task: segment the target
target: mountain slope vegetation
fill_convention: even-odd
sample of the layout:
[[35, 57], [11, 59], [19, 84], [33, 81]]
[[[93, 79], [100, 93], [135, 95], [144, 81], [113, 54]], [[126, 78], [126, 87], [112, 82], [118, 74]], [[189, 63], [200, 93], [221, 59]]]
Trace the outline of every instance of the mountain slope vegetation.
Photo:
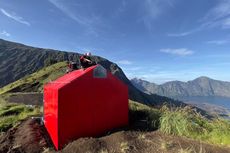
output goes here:
[[62, 61], [66, 61], [70, 59], [78, 59], [79, 55], [78, 53], [61, 52], [56, 50], [38, 48], [32, 47], [17, 43], [7, 41], [0, 39], [0, 78], [1, 76], [0, 83], [0, 87], [2, 87], [23, 77], [29, 74], [33, 73], [42, 68], [49, 65]]
[[66, 62], [60, 62], [44, 68], [40, 70], [39, 71], [25, 77], [7, 85], [2, 88], [0, 88], [0, 94], [3, 94], [9, 92], [42, 92], [43, 90], [43, 85], [48, 82], [51, 81], [52, 81], [65, 74], [65, 70], [67, 65]]

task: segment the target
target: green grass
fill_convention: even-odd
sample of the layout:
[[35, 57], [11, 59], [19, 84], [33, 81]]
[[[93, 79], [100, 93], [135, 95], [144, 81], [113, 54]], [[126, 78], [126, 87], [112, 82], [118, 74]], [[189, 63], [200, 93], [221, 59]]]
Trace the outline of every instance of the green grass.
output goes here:
[[130, 118], [130, 122], [135, 122], [137, 120], [146, 119], [148, 128], [145, 130], [152, 130], [157, 129], [159, 128], [159, 124], [160, 112], [159, 110], [140, 103], [129, 100], [129, 106]]
[[181, 107], [171, 108], [164, 106], [159, 110], [130, 100], [129, 103], [130, 114], [131, 118], [129, 121], [141, 119], [138, 117], [143, 116], [147, 120], [149, 128], [147, 129], [158, 129], [164, 133], [167, 134], [181, 136], [194, 139], [204, 141], [213, 144], [221, 145], [230, 146], [230, 120], [227, 120], [220, 118], [207, 119], [198, 113], [190, 107]]
[[161, 110], [160, 125], [159, 129], [163, 132], [167, 134], [183, 136], [194, 139], [199, 140], [205, 141], [213, 144], [224, 145], [230, 146], [230, 122], [229, 120], [225, 120], [220, 118], [210, 119], [205, 118], [198, 113], [196, 111], [189, 107], [171, 109], [165, 106], [163, 106]]
[[6, 86], [2, 88], [0, 88], [0, 132], [6, 131], [10, 128], [15, 126], [21, 122], [23, 120], [29, 117], [41, 115], [42, 111], [41, 107], [37, 106], [29, 106], [22, 104], [16, 104], [8, 103], [7, 100], [10, 95], [10, 91], [11, 91], [16, 88], [19, 88], [26, 84], [32, 84], [36, 82], [38, 82], [38, 86], [36, 86], [36, 88], [37, 92], [41, 92], [43, 90], [43, 86], [44, 84], [61, 76], [65, 73], [66, 62], [60, 62], [44, 68], [39, 71], [21, 79]]
[[14, 104], [6, 103], [0, 96], [0, 132], [1, 132], [5, 131], [12, 127], [16, 126], [21, 121], [29, 117], [33, 116], [37, 116], [41, 115], [41, 108], [37, 106], [28, 106], [21, 104]]
[[210, 132], [207, 137], [207, 140], [208, 138], [210, 142], [226, 145], [229, 145], [230, 147], [230, 121], [225, 120], [221, 119], [216, 119], [214, 120], [209, 124], [211, 128], [210, 127]]
[[[3, 94], [11, 91], [16, 88], [22, 88], [22, 86], [27, 84], [30, 85], [35, 84], [33, 83], [38, 83], [34, 90], [37, 92], [42, 92], [43, 88], [43, 85], [48, 82], [52, 80], [54, 80], [61, 76], [65, 73], [66, 62], [60, 62], [55, 64], [54, 64], [50, 66], [44, 68], [40, 70], [39, 71], [25, 77], [21, 79], [7, 85], [2, 88], [0, 88], [0, 94]], [[22, 90], [23, 92], [23, 89]]]

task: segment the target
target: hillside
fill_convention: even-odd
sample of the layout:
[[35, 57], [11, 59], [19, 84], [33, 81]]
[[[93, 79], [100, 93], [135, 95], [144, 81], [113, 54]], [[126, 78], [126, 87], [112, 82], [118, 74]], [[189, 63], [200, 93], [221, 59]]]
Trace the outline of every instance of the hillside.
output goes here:
[[[36, 72], [47, 66], [51, 65], [58, 62], [70, 60], [76, 61], [79, 68], [79, 53], [75, 53], [59, 51], [55, 50], [38, 48], [28, 46], [21, 44], [16, 43], [7, 41], [0, 39], [0, 88], [8, 84], [18, 80], [26, 76]], [[128, 79], [123, 72], [120, 67], [108, 60], [97, 56], [93, 56], [93, 60], [100, 64], [117, 77], [126, 84], [128, 85], [129, 91], [129, 98], [136, 101], [152, 105], [156, 105], [161, 104], [165, 102], [171, 102], [177, 105], [181, 105], [182, 103], [178, 101], [175, 101], [166, 97], [159, 96], [154, 94], [147, 94], [140, 91], [135, 87], [132, 84]], [[25, 79], [19, 81], [4, 88], [4, 90], [10, 86], [18, 85], [23, 84], [23, 85], [15, 89], [15, 91], [19, 91], [25, 88], [26, 84], [21, 82], [25, 82], [29, 81]], [[33, 75], [36, 77], [32, 77], [35, 82], [34, 86], [36, 86], [37, 78], [36, 74]], [[44, 81], [48, 76], [44, 76]], [[34, 91], [41, 91], [41, 87], [40, 89]]]
[[0, 39], [0, 77], [1, 75], [0, 83], [0, 87], [2, 87], [5, 85], [15, 81], [27, 75], [35, 72], [45, 66], [47, 66], [55, 63], [58, 62], [67, 60], [71, 58], [76, 58], [80, 55], [76, 53], [72, 53], [62, 52], [58, 51], [49, 49], [44, 49], [31, 47], [21, 44], [7, 41]]
[[157, 94], [162, 96], [173, 97], [177, 97], [198, 96], [215, 96], [230, 97], [230, 82], [227, 82], [215, 80], [207, 77], [200, 77], [196, 79], [191, 81], [186, 82], [176, 81], [167, 82], [163, 84], [159, 85], [155, 84], [156, 83], [151, 83], [147, 81], [139, 79], [136, 78], [131, 80], [134, 86], [135, 86], [142, 91], [146, 93], [153, 94]]
[[61, 76], [65, 74], [65, 71], [67, 64], [66, 62], [60, 62], [44, 68], [32, 74], [22, 78], [1, 88], [0, 89], [0, 94], [3, 94], [9, 92], [42, 92], [43, 90], [43, 85], [48, 82], [56, 79]]

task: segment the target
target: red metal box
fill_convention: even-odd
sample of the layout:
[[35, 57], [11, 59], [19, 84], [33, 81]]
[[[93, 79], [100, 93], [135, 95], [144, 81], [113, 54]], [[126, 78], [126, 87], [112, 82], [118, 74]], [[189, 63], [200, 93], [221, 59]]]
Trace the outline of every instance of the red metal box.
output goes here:
[[96, 65], [84, 70], [83, 69], [74, 71], [63, 76], [54, 81], [49, 83], [44, 86], [44, 123], [56, 149], [60, 149], [69, 142], [81, 137], [89, 137], [98, 136], [112, 129], [128, 125], [128, 88], [124, 83], [114, 76], [100, 65]]

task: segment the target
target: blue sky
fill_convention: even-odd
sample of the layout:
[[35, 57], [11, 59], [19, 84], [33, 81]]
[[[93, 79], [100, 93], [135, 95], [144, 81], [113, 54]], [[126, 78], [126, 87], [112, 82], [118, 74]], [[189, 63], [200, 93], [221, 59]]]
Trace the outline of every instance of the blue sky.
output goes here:
[[158, 83], [174, 80], [188, 81], [200, 76], [206, 76], [222, 80], [230, 81], [230, 0], [194, 0], [190, 1], [186, 0], [103, 0], [24, 0], [17, 1], [13, 0], [2, 0], [0, 3], [0, 38], [18, 42], [33, 46], [47, 48], [83, 53], [89, 51], [96, 55], [104, 57], [118, 64], [129, 78], [137, 77]]

